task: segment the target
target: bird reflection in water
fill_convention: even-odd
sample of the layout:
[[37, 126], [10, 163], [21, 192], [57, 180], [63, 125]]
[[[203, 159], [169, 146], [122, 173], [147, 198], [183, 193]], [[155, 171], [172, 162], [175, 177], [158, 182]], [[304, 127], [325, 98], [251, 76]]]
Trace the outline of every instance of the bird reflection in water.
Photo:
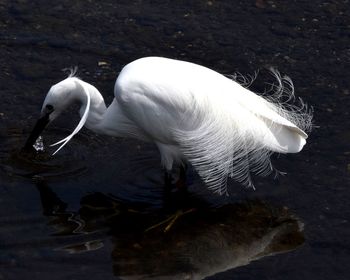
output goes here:
[[124, 203], [113, 196], [100, 193], [88, 194], [81, 199], [79, 211], [73, 212], [66, 211], [67, 206], [49, 187], [44, 181], [38, 181], [37, 186], [40, 193], [44, 215], [50, 218], [49, 225], [55, 228], [55, 235], [66, 236], [83, 235], [81, 242], [75, 242], [67, 244], [59, 249], [72, 253], [81, 253], [101, 248], [107, 240], [112, 240], [113, 247], [111, 253], [114, 274], [122, 279], [202, 279], [211, 275], [248, 264], [265, 256], [269, 256], [292, 250], [304, 243], [303, 225], [286, 207], [275, 208], [260, 201], [252, 201], [227, 205], [217, 208], [210, 207], [195, 197], [187, 196], [187, 206], [192, 205], [195, 210], [183, 215], [174, 223], [169, 231], [165, 232], [163, 226], [151, 227], [160, 221], [165, 220], [173, 209], [168, 212], [163, 209], [148, 209], [141, 205], [132, 205]]

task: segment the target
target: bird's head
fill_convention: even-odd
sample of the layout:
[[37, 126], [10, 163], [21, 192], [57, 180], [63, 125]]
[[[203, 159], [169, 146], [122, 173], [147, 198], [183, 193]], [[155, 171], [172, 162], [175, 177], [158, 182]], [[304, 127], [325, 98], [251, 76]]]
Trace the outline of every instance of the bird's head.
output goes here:
[[43, 103], [41, 111], [41, 117], [48, 115], [49, 121], [50, 122], [56, 118], [70, 105], [76, 101], [78, 101], [78, 93], [81, 88], [79, 86], [77, 82], [75, 82], [79, 79], [73, 77], [73, 78], [70, 77], [52, 86], [48, 92]]
[[42, 132], [50, 122], [56, 118], [70, 105], [75, 102], [80, 102], [86, 105], [84, 113], [78, 125], [71, 135], [52, 145], [62, 144], [55, 153], [59, 150], [82, 128], [86, 121], [90, 107], [90, 96], [87, 87], [84, 82], [77, 78], [71, 76], [52, 86], [48, 92], [42, 106], [40, 117], [33, 129], [24, 147], [24, 150], [30, 150]]

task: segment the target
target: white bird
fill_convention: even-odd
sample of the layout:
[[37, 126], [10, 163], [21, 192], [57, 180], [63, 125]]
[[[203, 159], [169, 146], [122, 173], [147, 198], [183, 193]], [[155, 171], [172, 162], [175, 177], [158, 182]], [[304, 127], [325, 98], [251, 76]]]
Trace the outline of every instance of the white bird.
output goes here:
[[[221, 194], [227, 192], [227, 178], [231, 177], [244, 185], [253, 187], [250, 172], [266, 176], [273, 171], [269, 156], [274, 152], [283, 153], [298, 153], [303, 147], [308, 137], [306, 133], [311, 129], [312, 113], [301, 101], [301, 108], [288, 104], [294, 97], [293, 85], [289, 77], [281, 77], [277, 71], [273, 71], [278, 83], [272, 95], [259, 96], [237, 82], [208, 68], [188, 62], [158, 57], [147, 57], [133, 61], [124, 67], [117, 78], [114, 89], [114, 99], [108, 109], [101, 94], [94, 86], [83, 81], [71, 74], [68, 78], [52, 86], [47, 94], [42, 107], [42, 115], [27, 142], [26, 146], [31, 146], [47, 124], [58, 116], [73, 102], [81, 103], [80, 113], [81, 121], [68, 137], [52, 145], [61, 145], [54, 154], [70, 141], [84, 125], [93, 132], [120, 137], [131, 137], [155, 143], [161, 155], [161, 164], [169, 173], [175, 164], [181, 165], [189, 161], [209, 188]], [[287, 96], [288, 102], [281, 102]]]

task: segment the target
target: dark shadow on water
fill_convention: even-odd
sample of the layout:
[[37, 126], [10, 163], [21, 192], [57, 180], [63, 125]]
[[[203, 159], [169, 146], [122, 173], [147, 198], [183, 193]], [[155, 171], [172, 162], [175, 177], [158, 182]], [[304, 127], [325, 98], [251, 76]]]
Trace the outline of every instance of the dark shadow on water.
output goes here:
[[[102, 248], [105, 243], [111, 242], [111, 256], [114, 275], [125, 279], [201, 279], [214, 274], [248, 264], [263, 257], [293, 250], [304, 243], [303, 224], [286, 208], [278, 208], [270, 206], [261, 201], [250, 201], [222, 206], [217, 208], [211, 207], [197, 196], [186, 193], [173, 193], [171, 205], [164, 204], [163, 209], [149, 209], [137, 203], [127, 203], [111, 195], [100, 193], [92, 193], [81, 197], [80, 208], [75, 211], [68, 211], [67, 206], [48, 185], [45, 180], [37, 180], [36, 185], [40, 195], [44, 215], [47, 217], [49, 226], [53, 229], [52, 236], [68, 237], [63, 243], [57, 244], [56, 250], [64, 251], [70, 254], [80, 254]], [[167, 232], [165, 229], [169, 222], [154, 226], [174, 215], [178, 211], [188, 212], [178, 218]], [[82, 237], [70, 242], [72, 236]]]
[[[56, 263], [62, 258], [75, 261], [83, 266], [91, 255], [104, 250], [109, 253], [98, 259], [99, 263], [108, 263], [115, 276], [124, 279], [201, 279], [222, 272], [246, 265], [255, 260], [295, 249], [304, 243], [303, 224], [287, 208], [275, 207], [261, 201], [246, 201], [226, 204], [225, 198], [206, 193], [200, 180], [190, 170], [188, 176], [189, 192], [177, 191], [164, 194], [162, 190], [163, 180], [159, 166], [159, 155], [151, 146], [129, 140], [124, 142], [116, 139], [107, 139], [83, 132], [78, 135], [55, 157], [50, 156], [53, 151], [48, 145], [70, 133], [68, 129], [49, 128], [44, 139], [46, 150], [21, 152], [25, 132], [12, 130], [3, 142], [0, 155], [0, 168], [9, 178], [24, 181], [26, 186], [35, 186], [38, 192], [44, 218], [37, 212], [31, 217], [24, 211], [16, 217], [26, 221], [26, 227], [15, 220], [1, 220], [6, 238], [2, 247], [5, 251], [5, 261], [17, 259], [23, 247], [28, 253], [27, 263], [34, 265], [38, 259], [42, 267], [47, 267], [46, 256]], [[30, 230], [15, 238], [10, 234], [32, 227]], [[87, 193], [86, 186], [91, 190], [102, 190]], [[73, 191], [82, 190], [79, 194], [71, 195]], [[74, 185], [73, 189], [68, 188], [69, 184]]]
[[[104, 140], [91, 138], [89, 134], [83, 134], [72, 141], [71, 145], [57, 157], [51, 157], [49, 151], [23, 153], [19, 150], [21, 139], [14, 132], [2, 148], [0, 167], [9, 177], [24, 180], [27, 185], [34, 185], [38, 191], [43, 217], [36, 215], [30, 217], [25, 215], [20, 217], [26, 225], [11, 220], [2, 222], [2, 228], [10, 234], [13, 226], [20, 231], [32, 225], [32, 229], [22, 236], [20, 241], [9, 236], [2, 246], [9, 258], [13, 253], [23, 249], [34, 256], [28, 259], [29, 264], [39, 259], [46, 265], [44, 259], [48, 256], [56, 261], [63, 256], [68, 260], [74, 259], [80, 264], [86, 264], [91, 254], [104, 250], [110, 253], [99, 259], [99, 263], [110, 263], [110, 267], [116, 277], [123, 279], [200, 279], [248, 264], [263, 257], [285, 252], [295, 249], [304, 243], [303, 224], [286, 208], [272, 206], [260, 200], [229, 203], [223, 197], [219, 198], [198, 190], [205, 189], [200, 181], [189, 174], [189, 191], [163, 192], [158, 158], [146, 156], [155, 154], [151, 147], [134, 144], [143, 156], [130, 156], [118, 165], [109, 163], [116, 157], [105, 150], [94, 153], [87, 153], [90, 148], [105, 146]], [[76, 179], [83, 189], [85, 180], [91, 180], [87, 186], [91, 189], [102, 189], [102, 192], [82, 192], [78, 195], [69, 196], [69, 202], [61, 195], [67, 181]], [[108, 178], [94, 186], [95, 175], [89, 171], [99, 168], [98, 177], [104, 176]], [[117, 186], [111, 186], [112, 195], [105, 186], [109, 182], [117, 182]], [[134, 148], [129, 140], [126, 152], [130, 153]], [[118, 152], [118, 156], [123, 157], [123, 143], [119, 143], [122, 147]], [[58, 128], [53, 134], [67, 134]], [[43, 254], [44, 258], [34, 257]], [[50, 134], [46, 135], [51, 143]], [[131, 178], [129, 183], [124, 178]], [[84, 158], [88, 154], [88, 161]]]

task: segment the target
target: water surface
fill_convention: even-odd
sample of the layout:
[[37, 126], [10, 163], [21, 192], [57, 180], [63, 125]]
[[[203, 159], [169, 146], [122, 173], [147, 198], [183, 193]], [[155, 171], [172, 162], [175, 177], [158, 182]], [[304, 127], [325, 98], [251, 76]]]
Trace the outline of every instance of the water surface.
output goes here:
[[[1, 100], [0, 108], [0, 279], [150, 279], [336, 279], [349, 279], [348, 260], [350, 256], [349, 195], [350, 118], [348, 109], [350, 92], [348, 75], [350, 26], [348, 1], [255, 1], [102, 1], [62, 1], [57, 2], [17, 0], [0, 3]], [[112, 101], [114, 81], [123, 65], [138, 57], [156, 55], [187, 60], [207, 66], [224, 74], [261, 72], [251, 88], [262, 92], [269, 78], [266, 68], [273, 66], [292, 78], [298, 96], [315, 108], [315, 127], [304, 150], [300, 154], [275, 156], [273, 160], [275, 167], [288, 175], [277, 178], [255, 178], [256, 191], [245, 189], [232, 181], [229, 186], [230, 197], [216, 196], [207, 191], [196, 174], [189, 170], [189, 194], [173, 193], [165, 199], [163, 189], [163, 174], [159, 167], [159, 156], [154, 145], [127, 139], [119, 139], [96, 135], [84, 129], [55, 157], [49, 156], [54, 150], [47, 146], [69, 134], [78, 122], [77, 108], [73, 107], [50, 126], [43, 136], [47, 152], [28, 158], [19, 152], [38, 116], [43, 99], [50, 86], [66, 77], [64, 69], [77, 65], [80, 77], [98, 88], [108, 104]], [[169, 231], [163, 232], [169, 222], [153, 227], [184, 208], [189, 211], [176, 221]]]

